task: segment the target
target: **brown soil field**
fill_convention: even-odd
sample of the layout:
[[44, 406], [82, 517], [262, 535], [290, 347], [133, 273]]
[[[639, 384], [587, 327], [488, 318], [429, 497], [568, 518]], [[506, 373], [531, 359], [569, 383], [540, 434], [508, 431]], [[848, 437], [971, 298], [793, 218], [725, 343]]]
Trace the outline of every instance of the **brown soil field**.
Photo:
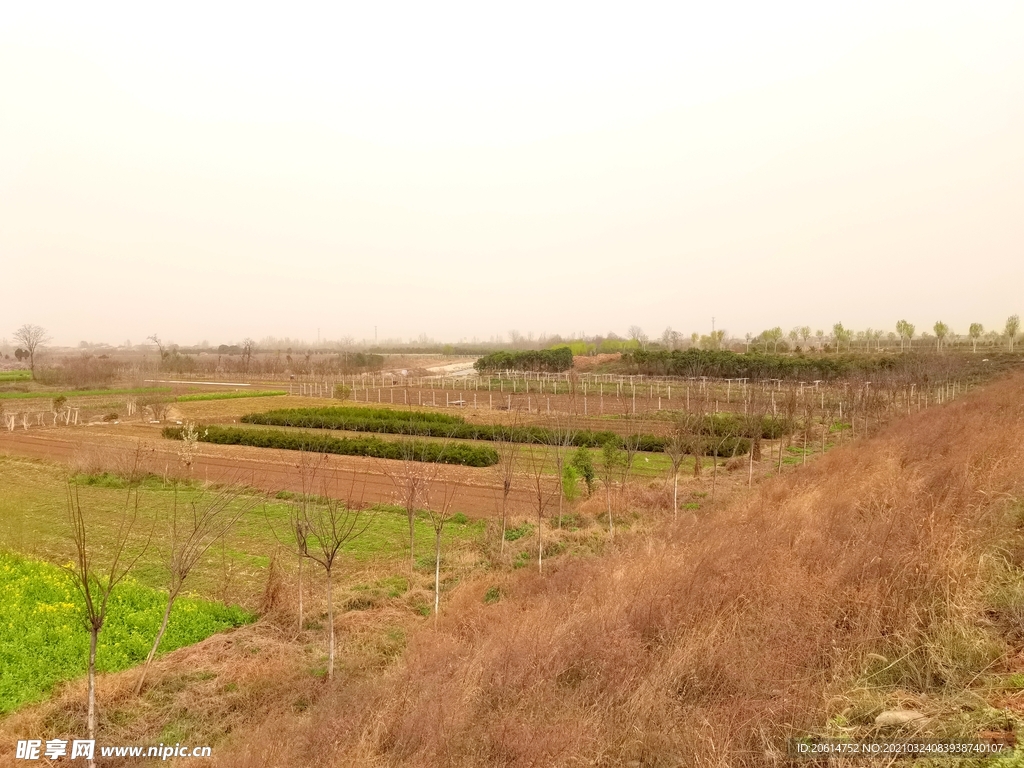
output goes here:
[[[161, 438], [157, 426], [120, 424], [107, 426], [67, 428], [39, 428], [0, 433], [0, 453], [63, 463], [74, 469], [82, 468], [91, 471], [115, 471], [125, 457], [141, 446], [145, 452], [148, 471], [160, 475], [181, 475], [177, 444]], [[225, 446], [200, 443], [192, 472], [193, 478], [216, 483], [240, 483], [272, 494], [282, 490], [296, 492], [303, 490], [297, 452], [244, 446]], [[400, 470], [401, 462], [368, 458], [331, 455], [327, 459], [328, 495], [344, 496], [353, 483], [366, 503], [397, 503], [397, 488], [386, 473]], [[456, 509], [472, 517], [488, 517], [494, 513], [499, 488], [496, 470], [451, 466], [441, 468], [447, 480], [458, 485]], [[526, 507], [531, 497], [521, 489], [510, 496], [513, 507]]]

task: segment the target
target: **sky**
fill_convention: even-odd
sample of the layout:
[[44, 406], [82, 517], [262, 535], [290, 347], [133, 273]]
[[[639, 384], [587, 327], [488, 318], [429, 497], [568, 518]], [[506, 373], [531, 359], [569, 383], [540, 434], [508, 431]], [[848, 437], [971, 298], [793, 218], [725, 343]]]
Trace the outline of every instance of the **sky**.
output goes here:
[[0, 338], [26, 322], [45, 326], [56, 344], [141, 342], [152, 333], [183, 345], [264, 337], [469, 340], [523, 334], [623, 334], [634, 324], [656, 337], [668, 326], [686, 334], [723, 328], [736, 337], [777, 325], [891, 329], [903, 317], [924, 330], [940, 319], [962, 334], [973, 321], [995, 329], [1024, 305], [1024, 3], [857, 2], [853, 3], [340, 3], [7, 3], [0, 6]]

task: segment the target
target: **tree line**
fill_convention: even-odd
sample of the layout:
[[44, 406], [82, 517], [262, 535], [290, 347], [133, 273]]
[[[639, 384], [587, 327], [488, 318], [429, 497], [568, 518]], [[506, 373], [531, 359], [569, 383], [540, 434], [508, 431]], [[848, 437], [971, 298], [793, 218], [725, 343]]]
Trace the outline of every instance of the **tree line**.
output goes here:
[[552, 349], [519, 351], [503, 351], [495, 352], [480, 358], [474, 363], [474, 367], [479, 373], [510, 370], [525, 371], [525, 370], [555, 373], [568, 371], [573, 365], [573, 352], [569, 347], [565, 346]]

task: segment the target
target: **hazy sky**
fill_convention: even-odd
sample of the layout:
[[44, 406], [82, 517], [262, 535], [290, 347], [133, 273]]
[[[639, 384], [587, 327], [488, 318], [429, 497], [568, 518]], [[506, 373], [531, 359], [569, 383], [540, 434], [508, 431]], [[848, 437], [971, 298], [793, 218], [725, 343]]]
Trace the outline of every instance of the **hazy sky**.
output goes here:
[[514, 328], [526, 333], [624, 332], [628, 326], [708, 332], [711, 321], [737, 335], [775, 325], [885, 327], [904, 317], [923, 329], [941, 318], [962, 334], [973, 320], [1000, 327], [1007, 315], [1024, 308], [1024, 3], [874, 3], [364, 3], [304, 5], [9, 2], [0, 11], [0, 337], [26, 321], [44, 325], [58, 342], [141, 340], [153, 332], [180, 343], [280, 336], [379, 337], [487, 338]]

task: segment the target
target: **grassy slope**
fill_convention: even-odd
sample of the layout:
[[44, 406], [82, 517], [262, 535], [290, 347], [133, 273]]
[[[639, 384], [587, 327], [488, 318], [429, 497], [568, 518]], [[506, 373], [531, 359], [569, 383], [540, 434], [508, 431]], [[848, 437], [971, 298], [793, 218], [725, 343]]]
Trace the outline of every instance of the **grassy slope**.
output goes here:
[[[897, 421], [876, 437], [836, 450], [797, 474], [764, 483], [757, 492], [710, 517], [628, 543], [609, 559], [566, 561], [542, 579], [527, 573], [464, 584], [439, 631], [418, 633], [399, 665], [380, 678], [324, 698], [312, 715], [276, 719], [245, 735], [246, 748], [225, 762], [234, 765], [299, 764], [314, 759], [329, 765], [532, 764], [762, 765], [780, 760], [784, 737], [808, 733], [875, 735], [872, 718], [885, 707], [915, 706], [933, 716], [924, 734], [961, 737], [1004, 728], [1023, 707], [1020, 619], [1024, 612], [1024, 520], [1020, 495], [1024, 489], [1023, 378], [1003, 380], [954, 403]], [[505, 595], [494, 605], [482, 599], [496, 580]], [[327, 750], [314, 733], [332, 733]]]

